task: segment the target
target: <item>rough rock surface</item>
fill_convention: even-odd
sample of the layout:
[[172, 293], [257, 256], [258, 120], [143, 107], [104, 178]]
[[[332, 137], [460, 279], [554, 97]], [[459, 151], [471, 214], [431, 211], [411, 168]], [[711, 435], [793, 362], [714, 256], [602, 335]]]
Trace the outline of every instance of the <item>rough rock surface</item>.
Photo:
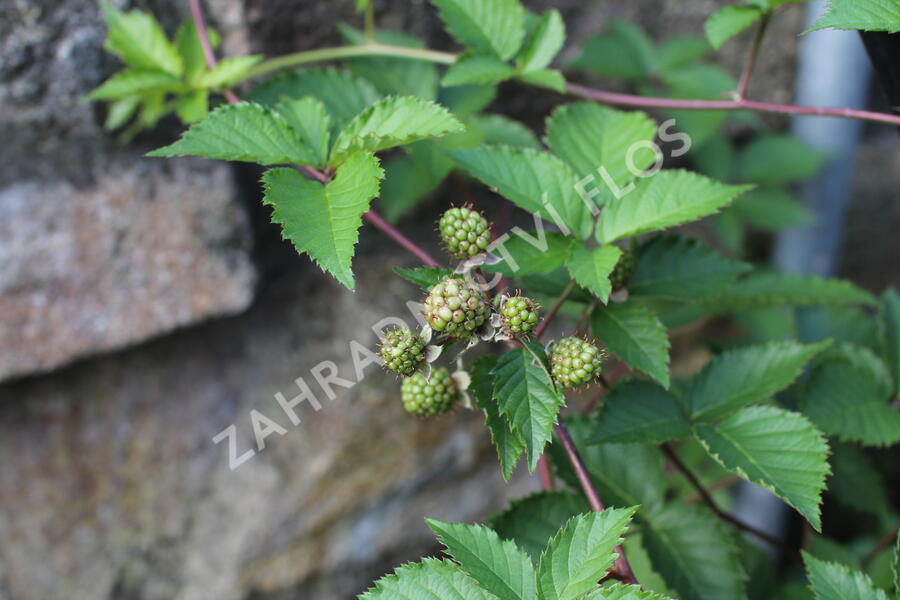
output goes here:
[[[372, 363], [363, 367], [363, 382], [348, 390], [335, 386], [336, 400], [329, 400], [310, 371], [323, 360], [335, 361], [340, 378], [356, 381], [350, 340], [372, 348], [376, 339], [371, 327], [387, 315], [414, 321], [403, 302], [419, 293], [409, 284], [397, 280], [385, 287], [391, 265], [408, 262], [401, 256], [359, 259], [360, 282], [356, 294], [342, 289], [313, 268], [268, 288], [249, 314], [172, 335], [142, 348], [76, 365], [53, 377], [29, 379], [0, 388], [0, 456], [4, 456], [0, 482], [0, 598], [188, 600], [263, 598], [284, 590], [296, 590], [296, 598], [348, 598], [361, 591], [389, 565], [414, 558], [435, 543], [422, 517], [462, 520], [482, 517], [535, 485], [526, 478], [511, 486], [504, 484], [479, 414], [462, 409], [436, 420], [410, 418], [400, 406], [397, 380]], [[265, 438], [265, 449], [231, 472], [226, 440], [216, 446], [211, 438], [234, 422], [239, 454], [255, 445], [249, 413], [253, 409], [278, 422], [286, 433]], [[294, 427], [272, 397], [279, 391], [289, 400], [299, 392], [297, 377], [304, 377], [322, 404], [318, 413], [306, 403], [296, 409], [302, 423]]]

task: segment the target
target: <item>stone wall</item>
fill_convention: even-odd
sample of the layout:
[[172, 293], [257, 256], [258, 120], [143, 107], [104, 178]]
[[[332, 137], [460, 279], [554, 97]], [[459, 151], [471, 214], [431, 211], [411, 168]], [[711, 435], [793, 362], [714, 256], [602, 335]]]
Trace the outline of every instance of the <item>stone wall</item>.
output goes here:
[[[359, 281], [356, 293], [342, 288], [282, 242], [259, 203], [256, 169], [195, 160], [158, 161], [142, 158], [143, 151], [171, 140], [179, 128], [171, 122], [123, 147], [101, 130], [102, 110], [82, 97], [118, 66], [102, 49], [103, 27], [94, 0], [10, 0], [0, 4], [0, 374], [0, 592], [0, 600], [207, 600], [347, 600], [391, 566], [436, 549], [422, 517], [476, 521], [537, 486], [521, 473], [511, 486], [503, 483], [479, 415], [463, 411], [428, 423], [407, 417], [396, 399], [398, 383], [370, 364], [361, 383], [329, 400], [321, 392], [322, 409], [301, 408], [301, 425], [291, 425], [272, 397], [278, 392], [292, 398], [298, 376], [319, 390], [309, 371], [323, 360], [333, 360], [342, 378], [355, 379], [350, 340], [372, 347], [372, 325], [387, 315], [406, 316], [404, 302], [419, 292], [390, 274], [391, 266], [414, 264], [376, 232], [365, 228], [355, 264]], [[230, 52], [281, 52], [335, 42], [334, 22], [355, 19], [352, 1], [212, 0], [206, 2]], [[719, 3], [706, 0], [595, 2], [542, 0], [528, 5], [561, 7], [577, 41], [600, 28], [609, 14], [643, 21], [656, 37], [700, 31], [700, 23]], [[761, 59], [760, 97], [789, 100], [799, 11], [795, 8], [781, 21]], [[886, 206], [897, 188], [897, 144], [881, 134], [866, 148], [881, 177], [860, 177], [860, 206]], [[425, 0], [376, 2], [381, 23], [415, 32], [439, 47], [448, 43]], [[234, 423], [240, 453], [251, 446], [250, 411], [275, 418], [286, 430], [267, 439], [267, 448], [235, 471], [229, 470], [227, 442], [215, 445], [211, 438]], [[558, 97], [526, 95], [510, 85], [497, 105], [536, 125]], [[147, 0], [131, 4], [154, 11], [170, 29], [184, 16], [186, 2]], [[447, 193], [400, 226], [426, 239], [435, 210], [454, 199]], [[866, 279], [870, 257], [849, 262], [860, 280], [880, 284], [896, 275], [881, 252], [880, 278]], [[853, 239], [870, 239], [871, 227], [890, 227], [862, 210], [854, 213]], [[722, 63], [735, 70], [740, 66], [739, 44], [723, 52]]]

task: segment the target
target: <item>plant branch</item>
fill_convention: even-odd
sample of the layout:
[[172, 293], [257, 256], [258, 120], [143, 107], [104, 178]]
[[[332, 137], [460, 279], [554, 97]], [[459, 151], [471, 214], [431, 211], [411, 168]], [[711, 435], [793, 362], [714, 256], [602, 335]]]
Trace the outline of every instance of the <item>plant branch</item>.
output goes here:
[[534, 332], [535, 337], [539, 338], [556, 315], [570, 294], [574, 291], [576, 284], [574, 280], [570, 280], [569, 284], [565, 288], [549, 310], [541, 323], [537, 327]]
[[[189, 0], [192, 17], [206, 62], [209, 68], [213, 68], [218, 64], [210, 41], [201, 5], [200, 0]], [[223, 94], [230, 104], [240, 102], [240, 98], [230, 90], [225, 90]]]
[[[596, 512], [602, 512], [605, 508], [594, 484], [567, 428], [562, 422], [557, 422], [556, 431], [592, 510]], [[636, 579], [621, 546], [616, 546], [615, 550], [618, 555], [615, 565], [625, 583], [637, 583]]]
[[795, 550], [780, 540], [740, 520], [719, 508], [717, 504], [701, 482], [696, 476], [678, 456], [669, 444], [663, 443], [659, 446], [667, 457], [688, 480], [696, 490], [705, 504], [720, 518], [736, 527], [753, 535], [788, 554], [794, 553]]
[[895, 542], [898, 536], [898, 531], [900, 531], [900, 524], [895, 526], [883, 536], [878, 541], [868, 553], [863, 558], [861, 562], [864, 567], [886, 548]]
[[552, 466], [546, 453], [544, 453], [539, 457], [538, 468], [538, 472], [541, 485], [541, 488], [546, 491], [551, 491], [555, 489], [555, 485], [553, 475]]
[[452, 64], [457, 58], [456, 54], [426, 49], [398, 46], [376, 43], [340, 46], [303, 51], [289, 54], [263, 61], [247, 72], [243, 79], [248, 79], [271, 73], [275, 71], [307, 64], [332, 60], [366, 56], [384, 56], [413, 59], [442, 64]]
[[740, 79], [737, 91], [737, 99], [743, 99], [746, 95], [750, 79], [754, 69], [765, 33], [769, 23], [770, 16], [767, 12], [762, 17], [757, 29], [747, 60]]
[[440, 263], [436, 260], [422, 248], [404, 235], [382, 218], [375, 210], [370, 210], [363, 215], [367, 221], [386, 234], [393, 240], [428, 266], [433, 267], [441, 267]]
[[747, 110], [783, 114], [813, 116], [826, 116], [873, 121], [896, 125], [900, 125], [900, 115], [896, 115], [856, 109], [790, 105], [744, 99], [725, 100], [678, 99], [649, 97], [604, 91], [573, 83], [567, 83], [566, 90], [573, 94], [603, 104], [652, 109], [722, 110]]
[[370, 0], [366, 5], [364, 21], [365, 34], [367, 42], [370, 44], [376, 43], [375, 30], [374, 1]]

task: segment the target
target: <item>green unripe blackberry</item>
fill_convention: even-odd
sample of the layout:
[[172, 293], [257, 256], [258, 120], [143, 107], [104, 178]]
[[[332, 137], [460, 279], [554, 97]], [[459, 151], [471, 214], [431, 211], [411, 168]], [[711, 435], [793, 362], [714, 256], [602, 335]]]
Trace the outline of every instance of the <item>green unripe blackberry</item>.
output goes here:
[[425, 318], [435, 332], [441, 332], [453, 337], [462, 337], [474, 331], [483, 325], [490, 315], [491, 310], [481, 290], [473, 283], [462, 278], [450, 277], [439, 282], [431, 289], [425, 300]]
[[380, 348], [380, 354], [386, 368], [403, 375], [412, 375], [425, 358], [424, 349], [426, 344], [422, 337], [416, 333], [406, 328], [399, 328], [387, 332]]
[[404, 379], [401, 385], [401, 397], [405, 410], [408, 412], [425, 416], [431, 416], [445, 413], [450, 410], [458, 399], [458, 392], [455, 384], [448, 370], [442, 366], [433, 370], [428, 380], [420, 373], [416, 373], [409, 377]]
[[557, 342], [552, 346], [550, 356], [551, 373], [555, 381], [565, 388], [577, 387], [592, 382], [600, 370], [603, 359], [603, 354], [599, 348], [588, 342], [576, 337], [567, 337]]
[[613, 290], [619, 289], [623, 287], [627, 284], [634, 272], [636, 267], [636, 260], [633, 252], [629, 250], [624, 250], [609, 277]]
[[517, 296], [513, 296], [505, 299], [502, 304], [499, 312], [501, 325], [509, 332], [515, 334], [525, 334], [529, 332], [534, 328], [538, 321], [537, 307], [533, 301], [527, 297]]
[[491, 235], [489, 222], [479, 213], [467, 206], [453, 207], [444, 212], [438, 224], [441, 237], [447, 251], [453, 258], [464, 259], [486, 251], [489, 244]]

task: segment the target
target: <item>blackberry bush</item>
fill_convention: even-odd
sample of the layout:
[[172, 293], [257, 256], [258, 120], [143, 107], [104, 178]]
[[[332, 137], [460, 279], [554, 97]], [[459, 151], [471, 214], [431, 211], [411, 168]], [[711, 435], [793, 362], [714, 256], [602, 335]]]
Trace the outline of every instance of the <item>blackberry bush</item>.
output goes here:
[[386, 333], [380, 349], [380, 354], [386, 368], [402, 375], [412, 375], [425, 359], [424, 349], [426, 344], [423, 338], [418, 334], [409, 329], [403, 328], [397, 328]]
[[483, 215], [467, 205], [460, 207], [453, 207], [444, 212], [438, 225], [442, 241], [448, 253], [454, 258], [463, 259], [474, 256], [486, 250], [490, 242], [491, 235], [489, 222]]
[[416, 373], [403, 380], [401, 387], [401, 399], [405, 408], [408, 412], [424, 416], [433, 416], [446, 413], [454, 406], [458, 399], [459, 393], [448, 369], [441, 367], [436, 367], [427, 380], [422, 373]]
[[452, 337], [461, 337], [471, 334], [485, 323], [490, 315], [490, 306], [483, 293], [476, 284], [461, 277], [450, 277], [439, 282], [431, 288], [424, 302], [425, 306], [424, 316], [434, 331], [446, 334]]
[[603, 353], [598, 347], [586, 341], [576, 337], [566, 337], [552, 345], [549, 357], [552, 377], [564, 388], [576, 387], [593, 382], [601, 368], [603, 360]]

